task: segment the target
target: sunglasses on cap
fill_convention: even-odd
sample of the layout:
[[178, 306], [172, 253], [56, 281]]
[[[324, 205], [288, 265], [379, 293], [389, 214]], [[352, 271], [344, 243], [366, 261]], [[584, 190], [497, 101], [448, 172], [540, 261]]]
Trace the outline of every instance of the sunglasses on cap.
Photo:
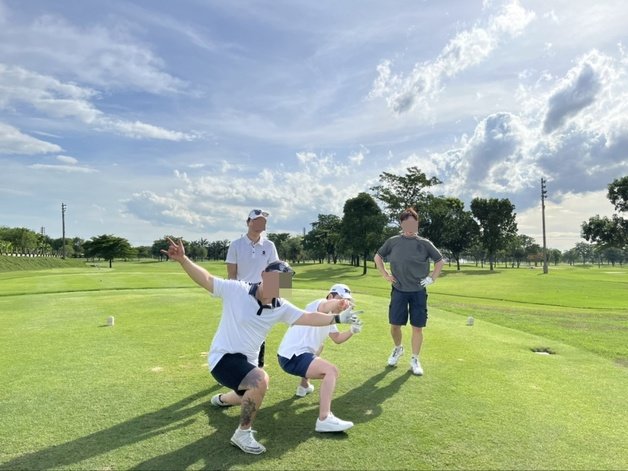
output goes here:
[[256, 219], [260, 217], [268, 218], [269, 214], [269, 213], [260, 209], [253, 209], [249, 214], [249, 219]]

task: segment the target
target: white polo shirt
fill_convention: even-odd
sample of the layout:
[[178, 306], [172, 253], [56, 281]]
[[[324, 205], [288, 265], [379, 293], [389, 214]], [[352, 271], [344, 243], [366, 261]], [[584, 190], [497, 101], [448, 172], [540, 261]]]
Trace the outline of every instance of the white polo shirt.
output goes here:
[[228, 249], [226, 259], [226, 263], [237, 264], [237, 279], [253, 283], [257, 283], [261, 281], [261, 273], [269, 263], [279, 260], [276, 248], [273, 242], [261, 235], [258, 243], [253, 243], [246, 234], [240, 238], [232, 241]]
[[257, 366], [260, 347], [273, 325], [282, 322], [290, 325], [297, 321], [305, 312], [284, 299], [279, 299], [281, 306], [271, 309], [263, 309], [260, 315], [257, 315], [259, 305], [255, 297], [249, 294], [250, 286], [247, 282], [214, 278], [214, 289], [213, 296], [222, 298], [223, 302], [222, 315], [211, 345], [208, 357], [208, 362], [210, 371], [214, 368], [225, 353], [240, 353], [245, 355], [249, 363]]
[[[326, 326], [310, 326], [294, 325], [288, 328], [278, 349], [278, 355], [290, 359], [294, 355], [299, 355], [305, 353], [316, 353], [331, 333], [340, 332], [335, 324]], [[312, 302], [305, 307], [306, 312], [317, 312], [320, 304], [327, 300], [323, 298]]]

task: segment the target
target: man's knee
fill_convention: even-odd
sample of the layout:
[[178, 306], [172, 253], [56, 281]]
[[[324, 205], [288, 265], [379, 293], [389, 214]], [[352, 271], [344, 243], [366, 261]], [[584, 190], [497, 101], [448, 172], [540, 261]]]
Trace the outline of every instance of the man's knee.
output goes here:
[[268, 389], [269, 377], [265, 370], [261, 368], [255, 368], [249, 372], [242, 381], [240, 385], [239, 389], [245, 390], [250, 389], [260, 389], [265, 391]]

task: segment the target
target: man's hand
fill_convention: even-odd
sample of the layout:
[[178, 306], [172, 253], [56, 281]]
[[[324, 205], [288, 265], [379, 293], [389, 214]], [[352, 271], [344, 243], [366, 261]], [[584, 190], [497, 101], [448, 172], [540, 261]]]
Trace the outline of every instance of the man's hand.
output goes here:
[[391, 274], [387, 273], [382, 276], [386, 279], [386, 280], [392, 284], [396, 284], [397, 282], [396, 278]]
[[424, 288], [434, 283], [434, 281], [431, 276], [426, 276], [425, 278], [420, 281], [420, 285]]
[[340, 313], [338, 316], [340, 323], [347, 324], [353, 324], [359, 321], [359, 319], [357, 315], [362, 313], [362, 310], [358, 311], [353, 311], [351, 306]]
[[182, 240], [180, 240], [176, 243], [168, 237], [167, 239], [170, 244], [167, 251], [162, 249], [161, 252], [167, 255], [171, 259], [177, 261], [181, 263], [185, 257], [185, 249]]
[[361, 332], [362, 328], [362, 324], [363, 325], [360, 319], [357, 319], [356, 322], [351, 323], [350, 330], [352, 334], [356, 334]]
[[334, 313], [340, 313], [347, 309], [352, 309], [353, 305], [349, 300], [345, 299], [333, 299], [335, 300], [331, 300], [336, 303], [336, 308], [331, 311]]

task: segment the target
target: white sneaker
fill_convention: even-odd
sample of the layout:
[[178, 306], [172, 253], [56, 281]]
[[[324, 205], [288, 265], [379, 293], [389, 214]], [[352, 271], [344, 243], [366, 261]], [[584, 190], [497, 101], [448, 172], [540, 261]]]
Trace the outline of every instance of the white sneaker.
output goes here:
[[354, 426], [353, 422], [347, 421], [342, 420], [336, 417], [330, 412], [328, 416], [323, 420], [317, 419], [315, 429], [316, 432], [341, 432], [349, 429]]
[[397, 363], [399, 359], [403, 354], [404, 350], [403, 346], [394, 347], [394, 348], [388, 360], [388, 365], [391, 366], [395, 366]]
[[222, 401], [220, 398], [221, 394], [216, 394], [218, 395], [214, 395], [211, 399], [211, 404], [218, 407], [229, 407], [232, 405]]
[[315, 389], [314, 385], [310, 383], [308, 387], [306, 388], [302, 387], [301, 385], [297, 386], [296, 392], [295, 394], [300, 397], [304, 397], [308, 394], [312, 393]]
[[414, 356], [411, 360], [410, 364], [413, 374], [418, 376], [422, 376], [423, 374], [423, 370], [420, 361], [415, 357]]
[[253, 435], [258, 432], [251, 429], [245, 430], [241, 430], [238, 428], [235, 432], [231, 438], [231, 444], [238, 447], [243, 451], [247, 453], [254, 454], [260, 454], [266, 451], [266, 448], [258, 442], [255, 439]]

